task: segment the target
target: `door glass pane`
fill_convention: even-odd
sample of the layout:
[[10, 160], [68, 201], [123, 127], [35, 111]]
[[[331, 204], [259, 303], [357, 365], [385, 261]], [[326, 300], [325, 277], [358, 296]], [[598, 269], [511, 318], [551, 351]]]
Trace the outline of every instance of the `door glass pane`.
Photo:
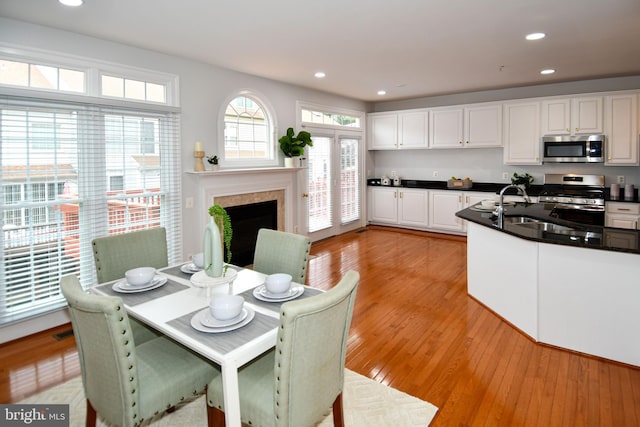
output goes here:
[[354, 139], [340, 139], [340, 173], [341, 205], [340, 209], [341, 217], [341, 224], [343, 224], [359, 219], [360, 215], [360, 211], [359, 172], [358, 167], [359, 163], [358, 154], [358, 140]]
[[313, 136], [313, 147], [308, 147], [308, 183], [309, 205], [309, 232], [315, 232], [332, 226], [331, 203], [331, 150], [332, 138]]

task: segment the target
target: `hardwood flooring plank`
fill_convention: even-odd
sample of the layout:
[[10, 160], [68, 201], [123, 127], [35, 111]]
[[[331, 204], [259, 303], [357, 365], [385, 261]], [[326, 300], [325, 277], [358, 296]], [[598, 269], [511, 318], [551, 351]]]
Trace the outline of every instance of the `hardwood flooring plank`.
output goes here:
[[[432, 423], [431, 427], [452, 426], [587, 426], [612, 427], [640, 425], [640, 369], [535, 343], [467, 295], [466, 285], [466, 239], [460, 237], [382, 227], [368, 227], [365, 233], [352, 232], [313, 243], [307, 279], [309, 285], [329, 290], [349, 268], [359, 271], [361, 276], [349, 339], [346, 363], [348, 368], [439, 406], [439, 411]], [[56, 341], [52, 333], [64, 331], [69, 325], [0, 346], [0, 403], [12, 403], [80, 374], [73, 336]]]

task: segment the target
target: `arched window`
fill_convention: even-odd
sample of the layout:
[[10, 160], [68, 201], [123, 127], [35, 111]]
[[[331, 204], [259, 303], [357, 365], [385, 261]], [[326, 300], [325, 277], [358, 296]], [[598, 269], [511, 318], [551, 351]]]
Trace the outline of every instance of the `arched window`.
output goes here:
[[265, 103], [252, 94], [243, 93], [233, 98], [227, 105], [224, 114], [224, 159], [226, 164], [260, 165], [273, 164], [277, 163], [273, 133], [274, 127], [270, 112], [266, 107]]

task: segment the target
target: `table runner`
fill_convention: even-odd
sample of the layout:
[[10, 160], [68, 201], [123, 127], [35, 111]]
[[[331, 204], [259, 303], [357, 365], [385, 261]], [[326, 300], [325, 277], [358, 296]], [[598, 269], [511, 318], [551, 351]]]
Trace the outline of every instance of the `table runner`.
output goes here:
[[100, 292], [110, 296], [116, 296], [122, 298], [126, 306], [134, 306], [139, 304], [184, 290], [191, 288], [189, 286], [181, 284], [170, 279], [168, 279], [167, 283], [155, 289], [136, 293], [125, 293], [117, 292], [112, 289], [113, 283], [97, 286], [93, 289], [100, 291]]
[[[253, 288], [244, 292], [240, 294], [245, 300], [245, 301], [254, 305], [262, 307], [270, 310], [279, 311], [282, 304], [288, 301], [280, 302], [269, 302], [260, 300], [254, 297], [253, 292], [255, 288]], [[305, 286], [304, 293], [296, 299], [290, 300], [291, 301], [307, 298], [323, 293], [324, 291], [322, 290]]]
[[200, 309], [193, 312], [175, 319], [167, 322], [168, 325], [191, 337], [196, 339], [200, 342], [223, 353], [227, 353], [262, 335], [272, 329], [278, 327], [279, 323], [279, 319], [264, 315], [256, 311], [255, 316], [248, 324], [238, 329], [231, 331], [219, 333], [209, 333], [198, 331], [191, 326], [191, 318], [203, 309]]
[[[189, 280], [194, 273], [185, 273], [181, 270], [181, 266], [189, 264], [189, 262], [176, 266], [164, 268], [159, 271], [163, 272], [169, 275], [171, 275]], [[229, 269], [233, 269], [238, 272], [242, 270], [242, 268], [233, 265], [229, 265]]]

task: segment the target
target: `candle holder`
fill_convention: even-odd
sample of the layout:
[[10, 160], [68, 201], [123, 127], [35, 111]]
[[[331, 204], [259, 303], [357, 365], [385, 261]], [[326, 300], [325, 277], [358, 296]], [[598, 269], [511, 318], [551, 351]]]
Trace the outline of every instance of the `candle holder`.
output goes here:
[[196, 160], [195, 159], [194, 171], [205, 171], [205, 167], [202, 159], [206, 156], [204, 151], [195, 151], [194, 150], [193, 155]]

